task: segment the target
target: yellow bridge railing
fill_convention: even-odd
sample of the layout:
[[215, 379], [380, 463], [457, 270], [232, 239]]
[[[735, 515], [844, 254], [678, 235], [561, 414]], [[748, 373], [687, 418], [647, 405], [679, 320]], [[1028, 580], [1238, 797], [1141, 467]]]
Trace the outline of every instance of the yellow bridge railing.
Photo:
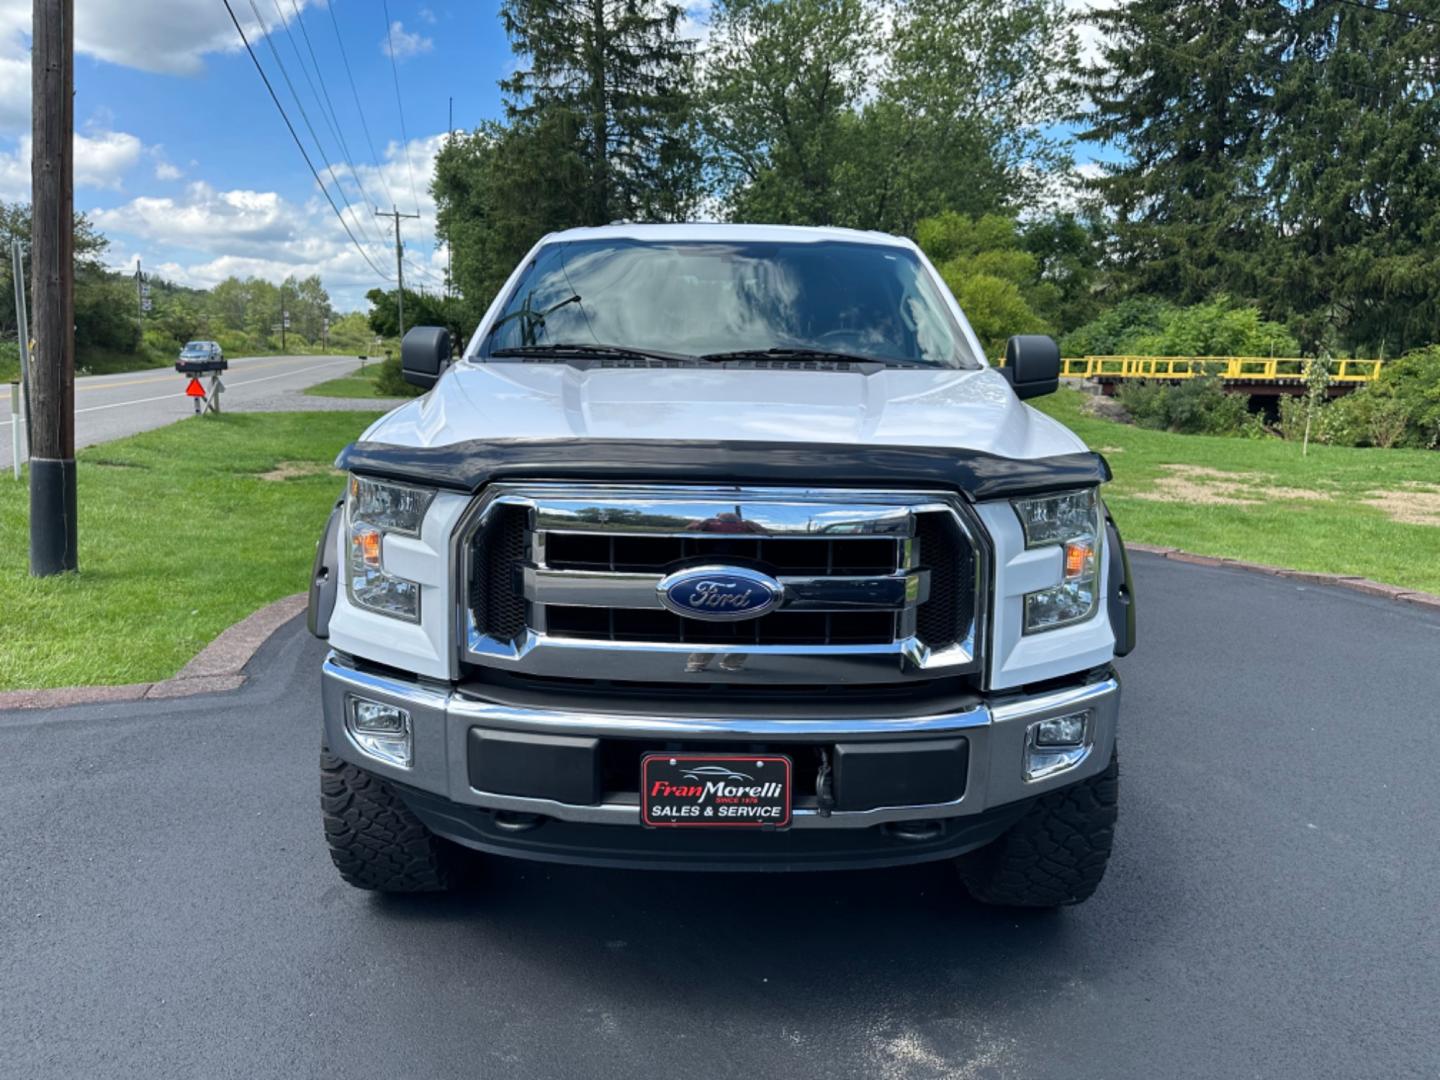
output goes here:
[[[1181, 380], [1214, 373], [1229, 381], [1303, 383], [1306, 360], [1299, 358], [1112, 356], [1086, 356], [1062, 360], [1062, 375], [1075, 378]], [[1347, 359], [1334, 362], [1330, 376], [1331, 383], [1359, 383], [1372, 381], [1378, 378], [1382, 361], [1374, 359]]]

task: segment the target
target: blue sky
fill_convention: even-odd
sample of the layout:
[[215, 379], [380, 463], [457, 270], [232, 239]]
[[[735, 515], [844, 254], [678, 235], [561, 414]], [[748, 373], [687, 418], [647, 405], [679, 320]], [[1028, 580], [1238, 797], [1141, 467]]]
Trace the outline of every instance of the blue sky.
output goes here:
[[[321, 195], [246, 53], [221, 0], [76, 0], [76, 207], [87, 212], [111, 242], [110, 264], [132, 268], [138, 256], [148, 271], [203, 288], [233, 274], [278, 280], [286, 274], [320, 274], [338, 309], [364, 308], [363, 292], [382, 282], [350, 241]], [[421, 221], [405, 221], [407, 284], [440, 287], [446, 255], [435, 239], [433, 205], [426, 190], [433, 156], [445, 135], [449, 100], [453, 95], [455, 128], [465, 130], [501, 111], [497, 83], [514, 63], [497, 15], [499, 0], [329, 0], [236, 0], [230, 1], [322, 177], [331, 180], [283, 75], [291, 81], [355, 211], [346, 216], [373, 264], [394, 279], [393, 232], [373, 216], [372, 205], [422, 213]], [[32, 0], [0, 0], [0, 199], [29, 198], [29, 35]], [[311, 46], [355, 171], [349, 169], [305, 73], [313, 80]], [[408, 144], [404, 139], [388, 47], [393, 41]], [[692, 28], [699, 32], [709, 0], [693, 0]], [[358, 91], [359, 109], [345, 73], [336, 27]], [[365, 140], [360, 111], [374, 141], [375, 159]]]
[[[286, 272], [319, 272], [341, 309], [363, 306], [363, 292], [378, 282], [320, 194], [241, 44], [221, 0], [76, 0], [76, 207], [90, 213], [111, 241], [111, 263], [132, 266], [139, 255], [146, 268], [189, 284], [207, 286], [231, 273], [277, 278]], [[389, 34], [382, 0], [333, 0], [333, 14], [313, 0], [254, 0], [271, 33], [267, 43], [248, 0], [231, 2], [323, 178], [329, 179], [269, 46], [274, 45], [357, 213], [351, 224], [377, 266], [393, 277], [394, 259], [387, 223], [373, 218], [370, 205], [393, 201], [423, 219], [404, 222], [409, 282], [439, 285], [445, 254], [434, 247], [433, 206], [426, 192], [432, 156], [445, 131], [450, 97], [458, 129], [499, 113], [498, 82], [511, 58], [493, 3], [388, 0]], [[29, 0], [0, 0], [0, 199], [29, 198]], [[343, 167], [338, 144], [304, 76], [297, 48], [312, 79], [307, 34], [356, 171]], [[380, 165], [371, 156], [335, 36], [337, 24]], [[408, 146], [403, 137], [386, 40], [394, 41]]]

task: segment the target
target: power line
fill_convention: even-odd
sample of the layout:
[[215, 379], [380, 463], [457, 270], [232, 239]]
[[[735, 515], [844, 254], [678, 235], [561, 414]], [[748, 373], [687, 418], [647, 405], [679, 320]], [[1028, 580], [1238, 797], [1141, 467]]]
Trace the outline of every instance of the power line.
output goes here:
[[[298, 24], [305, 42], [323, 98], [322, 116], [328, 115], [328, 125], [339, 143], [347, 165], [360, 193], [372, 211], [378, 208], [377, 204], [371, 199], [354, 166], [351, 154], [330, 95], [315, 51], [296, 0], [289, 0], [294, 17], [294, 22]], [[286, 23], [287, 34], [290, 33], [290, 24]], [[300, 65], [304, 71], [303, 58]], [[294, 46], [293, 33], [290, 38]]]
[[385, 281], [392, 280], [378, 268], [356, 238], [341, 212], [328, 192], [273, 87], [263, 69], [228, 0], [222, 0], [233, 23], [261, 79], [315, 180], [353, 245], [373, 271]]
[[403, 105], [398, 77], [398, 68], [395, 56], [392, 32], [392, 24], [388, 11], [388, 0], [382, 0], [382, 10], [385, 18], [387, 39], [387, 51], [391, 64], [405, 154], [417, 217], [419, 213], [418, 196], [410, 150], [410, 144], [404, 118]]
[[[310, 41], [310, 36], [300, 15], [300, 8], [294, 0], [289, 0], [289, 9], [296, 16], [294, 20], [285, 19], [278, 0], [274, 0], [275, 10], [289, 40], [289, 47], [300, 64], [300, 73], [305, 76], [305, 85], [310, 86], [310, 96], [320, 110], [320, 117], [324, 122], [325, 128], [340, 147], [340, 163], [350, 171], [350, 179], [355, 181], [361, 197], [367, 204], [366, 209], [372, 210], [376, 208], [350, 161], [350, 148], [346, 144], [346, 136], [337, 121], [334, 107], [330, 103], [330, 92], [325, 86], [325, 75], [320, 70], [320, 62]], [[291, 26], [292, 22], [300, 24], [300, 32], [305, 40], [305, 49], [310, 55], [311, 64], [307, 66]], [[315, 73], [315, 79], [310, 78], [311, 66]]]
[[385, 190], [387, 200], [394, 204], [395, 200], [386, 180], [384, 171], [374, 147], [373, 141], [358, 94], [358, 90], [353, 75], [335, 14], [333, 1], [324, 4], [329, 13], [342, 60], [360, 121], [379, 179]]
[[[343, 188], [330, 161], [330, 157], [308, 117], [308, 113], [291, 79], [274, 42], [274, 38], [259, 11], [255, 0], [249, 0], [249, 4], [264, 36], [266, 43], [299, 111], [334, 185], [346, 207], [358, 223], [359, 219]], [[284, 18], [277, 0], [271, 0], [283, 24]], [[375, 242], [373, 237], [362, 228], [361, 232], [366, 242]], [[293, 35], [291, 41], [294, 47]]]

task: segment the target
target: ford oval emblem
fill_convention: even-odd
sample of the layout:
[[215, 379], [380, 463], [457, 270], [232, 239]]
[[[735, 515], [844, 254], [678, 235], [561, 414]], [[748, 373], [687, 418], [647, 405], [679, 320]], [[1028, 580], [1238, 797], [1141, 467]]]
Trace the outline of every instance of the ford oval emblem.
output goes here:
[[775, 579], [757, 571], [737, 567], [705, 566], [681, 571], [667, 576], [658, 585], [659, 599], [665, 608], [680, 616], [713, 621], [736, 621], [758, 617], [776, 608], [784, 596], [783, 586]]

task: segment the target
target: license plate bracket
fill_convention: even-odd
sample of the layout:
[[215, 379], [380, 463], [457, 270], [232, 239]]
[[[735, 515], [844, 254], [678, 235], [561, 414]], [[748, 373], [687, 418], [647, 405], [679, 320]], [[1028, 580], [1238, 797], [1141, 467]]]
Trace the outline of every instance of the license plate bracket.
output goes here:
[[662, 753], [645, 754], [641, 763], [641, 815], [643, 824], [650, 827], [751, 828], [784, 829], [791, 823], [792, 787], [792, 762], [787, 756], [770, 754], [741, 755], [726, 754]]

